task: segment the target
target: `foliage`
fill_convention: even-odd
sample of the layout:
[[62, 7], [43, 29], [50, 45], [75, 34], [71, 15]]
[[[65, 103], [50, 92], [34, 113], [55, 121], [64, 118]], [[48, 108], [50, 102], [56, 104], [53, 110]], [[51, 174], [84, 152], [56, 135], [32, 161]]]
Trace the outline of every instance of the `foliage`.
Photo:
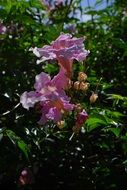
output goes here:
[[[114, 190], [127, 188], [126, 180], [127, 176], [127, 131], [126, 127], [127, 94], [126, 96], [127, 83], [126, 79], [127, 73], [127, 67], [126, 63], [127, 55], [126, 35], [127, 31], [127, 15], [126, 0], [107, 1], [107, 7], [101, 10], [96, 8], [103, 3], [103, 0], [97, 1], [95, 7], [82, 7], [79, 0], [65, 1], [65, 5], [61, 5], [52, 10], [48, 10], [42, 2], [38, 0], [1, 0], [0, 5], [1, 22], [6, 28], [6, 32], [0, 35], [1, 48], [0, 53], [0, 79], [1, 83], [0, 88], [0, 183], [0, 189], [12, 188], [13, 189], [34, 189], [38, 190], [43, 189], [74, 189], [84, 190], [95, 189]], [[40, 116], [38, 112], [34, 109], [27, 111], [20, 105], [20, 96], [25, 91], [30, 91], [34, 83], [35, 76], [43, 71], [48, 73], [53, 77], [58, 71], [58, 67], [55, 61], [52, 65], [50, 62], [37, 65], [36, 63], [37, 59], [29, 49], [32, 47], [41, 47], [50, 43], [58, 37], [61, 32], [70, 33], [77, 37], [82, 37], [86, 36], [85, 47], [91, 51], [86, 61], [80, 64], [75, 61], [73, 75], [73, 81], [76, 81], [79, 72], [84, 72], [88, 75], [87, 82], [91, 84], [87, 92], [71, 89], [67, 94], [73, 98], [74, 103], [80, 103], [86, 110], [89, 116], [79, 132], [73, 134], [73, 128], [75, 120], [74, 111], [69, 116], [65, 116], [66, 121], [64, 127], [55, 125], [51, 121], [43, 127], [37, 124]], [[22, 171], [28, 167], [32, 174], [32, 182], [25, 181], [25, 186], [19, 181]], [[90, 97], [92, 92], [97, 93], [98, 97], [94, 103], [90, 103]], [[83, 20], [77, 17], [77, 13], [82, 15], [84, 19], [89, 15], [91, 19], [87, 21]]]

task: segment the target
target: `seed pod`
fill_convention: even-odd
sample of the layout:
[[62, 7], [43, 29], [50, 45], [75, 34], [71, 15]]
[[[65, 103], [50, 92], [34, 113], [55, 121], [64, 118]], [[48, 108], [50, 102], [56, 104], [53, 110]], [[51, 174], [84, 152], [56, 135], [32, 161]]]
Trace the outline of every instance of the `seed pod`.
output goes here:
[[81, 72], [79, 72], [78, 76], [78, 80], [79, 82], [86, 81], [87, 77], [87, 75], [85, 73]]
[[97, 94], [93, 92], [91, 96], [90, 97], [90, 102], [91, 104], [96, 102], [96, 101], [98, 97], [98, 95]]
[[80, 83], [81, 82], [77, 81], [75, 82], [74, 83], [74, 89], [79, 90], [80, 84]]
[[83, 91], [87, 91], [89, 87], [89, 83], [87, 83], [81, 82], [79, 88], [79, 89]]

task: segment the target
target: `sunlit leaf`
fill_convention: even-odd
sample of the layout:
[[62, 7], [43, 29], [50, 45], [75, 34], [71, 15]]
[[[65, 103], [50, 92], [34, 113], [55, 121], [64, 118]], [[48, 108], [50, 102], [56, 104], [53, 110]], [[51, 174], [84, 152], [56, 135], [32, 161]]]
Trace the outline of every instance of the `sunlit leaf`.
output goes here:
[[87, 119], [86, 123], [85, 123], [89, 132], [101, 126], [103, 126], [107, 125], [107, 121], [106, 123], [105, 118], [104, 120], [99, 118], [90, 118], [88, 119]]

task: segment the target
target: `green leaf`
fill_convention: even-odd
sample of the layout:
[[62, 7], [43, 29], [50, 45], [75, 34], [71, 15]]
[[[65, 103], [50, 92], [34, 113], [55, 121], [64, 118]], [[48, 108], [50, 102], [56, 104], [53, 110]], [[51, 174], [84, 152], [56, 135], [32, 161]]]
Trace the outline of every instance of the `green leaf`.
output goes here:
[[105, 90], [110, 88], [114, 85], [103, 82], [102, 87], [103, 90]]
[[108, 131], [110, 131], [117, 137], [119, 137], [120, 133], [120, 128], [109, 128]]
[[124, 97], [120, 95], [116, 94], [108, 94], [109, 97], [107, 98], [109, 99], [122, 100], [124, 99]]
[[56, 72], [58, 70], [56, 66], [51, 64], [46, 64], [45, 68], [45, 72], [47, 72], [51, 74]]
[[25, 155], [28, 160], [29, 158], [29, 153], [30, 151], [27, 145], [24, 141], [20, 139], [19, 141], [18, 139], [18, 143], [17, 141], [18, 146], [22, 151]]
[[94, 118], [90, 118], [86, 121], [85, 125], [86, 123], [88, 132], [93, 131], [91, 130], [97, 129], [95, 128], [105, 125], [103, 126], [107, 125], [107, 122], [104, 120], [106, 119], [96, 118], [92, 117]]
[[30, 151], [26, 143], [12, 131], [10, 130], [6, 130], [6, 133], [9, 138], [14, 145], [19, 147], [21, 151], [25, 154], [26, 158], [29, 159], [29, 155]]
[[117, 111], [111, 111], [111, 115], [114, 117], [118, 118], [123, 116], [125, 115]]
[[13, 131], [9, 130], [6, 130], [6, 133], [9, 138], [14, 145], [16, 145], [17, 140], [17, 136], [16, 135]]

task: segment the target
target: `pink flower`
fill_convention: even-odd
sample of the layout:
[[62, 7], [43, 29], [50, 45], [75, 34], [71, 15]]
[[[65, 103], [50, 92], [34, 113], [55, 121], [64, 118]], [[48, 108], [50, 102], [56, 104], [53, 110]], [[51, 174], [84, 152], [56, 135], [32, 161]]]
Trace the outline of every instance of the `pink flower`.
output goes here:
[[75, 133], [79, 133], [80, 130], [82, 126], [88, 118], [88, 115], [84, 109], [82, 111], [78, 113], [76, 117], [77, 117], [76, 120], [76, 121], [75, 125], [72, 129], [74, 133], [73, 134], [70, 138], [70, 140], [71, 140], [74, 134]]
[[38, 60], [38, 63], [46, 60], [56, 59], [61, 68], [66, 72], [67, 76], [71, 76], [72, 70], [72, 65], [74, 60], [81, 61], [85, 60], [87, 55], [88, 55], [89, 51], [85, 50], [84, 47], [84, 43], [83, 45], [84, 38], [72, 38], [72, 35], [68, 34], [61, 34], [56, 40], [52, 42], [50, 46], [48, 45], [47, 45], [42, 48], [36, 48], [32, 49], [34, 54], [39, 57], [41, 58], [39, 62]]
[[60, 70], [60, 71], [52, 80], [48, 74], [44, 73], [43, 72], [36, 76], [35, 81], [35, 86], [34, 84], [35, 91], [28, 92], [24, 92], [21, 96], [20, 101], [21, 102], [23, 107], [27, 109], [34, 106], [37, 103], [39, 103], [41, 110], [42, 116], [39, 122], [39, 124], [43, 124], [50, 120], [54, 120], [56, 122], [60, 120], [61, 120], [63, 112], [66, 111], [70, 111], [73, 109], [73, 105], [69, 103], [70, 100], [68, 96], [66, 95], [64, 90], [66, 86], [68, 81], [67, 78], [64, 73], [63, 70]]
[[4, 26], [1, 22], [0, 25], [0, 34], [5, 34], [7, 29], [6, 26]]
[[83, 111], [77, 114], [76, 124], [76, 127], [81, 128], [79, 127], [83, 127], [82, 126], [88, 118], [88, 115], [86, 111], [85, 110], [81, 110]]
[[65, 112], [73, 110], [73, 105], [69, 103], [69, 100], [66, 95], [65, 97], [61, 96], [59, 98], [59, 94], [53, 94], [53, 95], [50, 100], [51, 101], [42, 102], [41, 106], [42, 106], [41, 112], [42, 114], [41, 118], [38, 123], [40, 124], [44, 124], [48, 121], [53, 120], [55, 122], [57, 122], [61, 120], [62, 118], [62, 114]]

